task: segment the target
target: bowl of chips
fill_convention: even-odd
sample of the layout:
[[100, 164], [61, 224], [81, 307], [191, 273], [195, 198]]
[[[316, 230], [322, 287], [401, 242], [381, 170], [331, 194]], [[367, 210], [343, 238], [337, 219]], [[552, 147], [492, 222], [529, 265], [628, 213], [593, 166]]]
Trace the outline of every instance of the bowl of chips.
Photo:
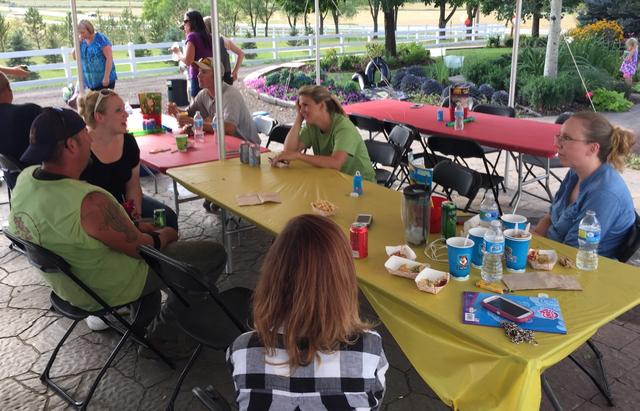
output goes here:
[[424, 263], [420, 263], [412, 260], [394, 255], [392, 255], [385, 263], [385, 267], [389, 273], [395, 275], [407, 278], [414, 279], [420, 272], [429, 267], [429, 265]]
[[422, 291], [434, 294], [438, 293], [448, 284], [450, 277], [449, 273], [447, 272], [440, 271], [429, 268], [425, 268], [414, 279], [417, 287]]
[[558, 260], [557, 253], [553, 250], [530, 249], [527, 258], [532, 268], [539, 270], [545, 270], [549, 271], [552, 270]]
[[318, 200], [311, 203], [312, 211], [316, 214], [324, 216], [331, 216], [336, 214], [338, 208], [334, 204], [327, 200]]

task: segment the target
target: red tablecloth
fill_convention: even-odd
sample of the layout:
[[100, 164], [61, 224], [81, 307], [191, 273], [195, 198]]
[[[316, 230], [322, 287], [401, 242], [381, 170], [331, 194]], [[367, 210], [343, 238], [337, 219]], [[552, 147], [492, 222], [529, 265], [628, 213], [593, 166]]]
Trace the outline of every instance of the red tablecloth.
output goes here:
[[[553, 157], [556, 153], [553, 136], [560, 133], [560, 125], [532, 120], [512, 118], [478, 113], [469, 113], [475, 118], [474, 122], [466, 123], [463, 131], [457, 131], [452, 127], [445, 126], [445, 122], [437, 122], [437, 106], [425, 105], [419, 108], [410, 108], [413, 104], [409, 102], [388, 99], [353, 104], [343, 107], [348, 114], [360, 114], [376, 118], [380, 120], [391, 120], [411, 125], [426, 134], [436, 134], [471, 139], [484, 145], [517, 152], [546, 157]], [[445, 112], [445, 120], [448, 121], [448, 108]]]
[[[167, 132], [160, 134], [152, 134], [135, 137], [140, 150], [140, 159], [143, 164], [164, 173], [167, 169], [219, 160], [217, 137], [213, 133], [205, 134], [205, 143], [195, 143], [194, 138], [189, 138], [189, 148], [187, 152], [177, 152], [174, 133]], [[225, 150], [228, 158], [239, 157], [239, 146], [245, 140], [232, 136], [225, 136]], [[142, 116], [137, 112], [129, 117], [128, 122], [131, 129], [141, 129]], [[177, 121], [171, 116], [162, 115], [163, 125], [177, 131], [178, 126]], [[268, 152], [267, 148], [261, 147], [261, 152]], [[168, 149], [167, 151], [152, 153], [156, 151]]]

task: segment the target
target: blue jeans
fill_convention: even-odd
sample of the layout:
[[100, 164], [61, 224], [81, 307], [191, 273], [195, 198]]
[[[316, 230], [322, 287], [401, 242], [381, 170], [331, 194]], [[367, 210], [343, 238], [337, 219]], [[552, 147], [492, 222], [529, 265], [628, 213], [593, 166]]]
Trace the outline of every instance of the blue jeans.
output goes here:
[[178, 221], [176, 213], [170, 207], [159, 201], [149, 196], [143, 194], [142, 200], [141, 213], [141, 218], [153, 218], [153, 213], [155, 209], [164, 209], [166, 218], [166, 225], [175, 229], [178, 230]]
[[199, 86], [199, 83], [197, 77], [195, 78], [190, 79], [190, 95], [191, 97], [195, 97], [201, 89]]

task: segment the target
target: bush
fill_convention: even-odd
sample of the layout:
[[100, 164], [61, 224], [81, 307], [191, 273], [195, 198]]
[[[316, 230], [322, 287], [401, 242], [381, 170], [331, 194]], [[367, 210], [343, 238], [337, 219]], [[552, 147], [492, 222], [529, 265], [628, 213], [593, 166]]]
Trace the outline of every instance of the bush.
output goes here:
[[[257, 55], [256, 53], [251, 53], [246, 51], [249, 49], [257, 49], [257, 46], [255, 42], [250, 41], [246, 41], [246, 42], [241, 43], [241, 48], [245, 53], [245, 58], [250, 59], [254, 59], [258, 56]], [[245, 34], [246, 39], [247, 38], [252, 38], [251, 32], [247, 30]]]
[[406, 68], [402, 68], [397, 70], [392, 74], [391, 79], [391, 83], [393, 88], [395, 89], [399, 89], [401, 84], [401, 82], [404, 77], [408, 72]]
[[570, 30], [568, 34], [576, 39], [585, 39], [594, 37], [599, 38], [608, 42], [621, 42], [624, 38], [624, 33], [622, 27], [618, 22], [611, 20], [599, 20], [599, 21], [576, 28]]
[[321, 69], [326, 71], [331, 72], [337, 71], [338, 67], [338, 55], [336, 49], [332, 48], [327, 51], [325, 55], [321, 58], [320, 65]]
[[405, 43], [399, 45], [397, 53], [401, 63], [404, 65], [412, 65], [421, 64], [427, 63], [430, 59], [430, 52], [421, 45], [416, 43]]
[[508, 104], [508, 99], [509, 97], [507, 92], [503, 90], [499, 90], [499, 91], [494, 92], [491, 98], [491, 103], [494, 104], [502, 105], [507, 106]]
[[518, 45], [522, 48], [546, 48], [547, 42], [547, 36], [536, 37], [532, 37], [524, 35], [520, 35], [520, 45]]
[[270, 74], [266, 76], [265, 81], [265, 86], [270, 86], [278, 84], [280, 84], [281, 74], [279, 71]]
[[301, 87], [306, 85], [310, 85], [314, 83], [314, 79], [313, 79], [303, 72], [297, 72], [295, 73], [294, 73], [291, 80], [289, 84], [291, 88], [299, 89]]
[[628, 111], [634, 104], [625, 99], [623, 93], [600, 88], [593, 91], [592, 101], [597, 111], [612, 111], [617, 112]]
[[510, 75], [510, 56], [504, 56], [508, 58], [501, 57], [496, 59], [480, 60], [471, 61], [462, 67], [462, 73], [465, 77], [468, 80], [478, 84], [483, 83], [488, 83], [495, 89], [507, 89]]
[[[140, 49], [134, 51], [136, 57], [141, 57], [150, 56], [151, 54], [151, 50], [147, 49]], [[147, 43], [143, 35], [139, 34], [138, 34], [135, 39], [135, 43], [138, 44], [143, 44]]]
[[422, 78], [414, 75], [408, 72], [401, 81], [400, 88], [403, 92], [408, 93], [412, 93], [416, 92], [420, 90], [422, 85]]
[[427, 79], [427, 80], [423, 82], [421, 89], [422, 93], [429, 95], [435, 94], [439, 97], [443, 91], [443, 87], [437, 80], [433, 79]]
[[493, 87], [491, 87], [491, 85], [484, 83], [486, 84], [481, 84], [478, 89], [480, 93], [485, 99], [490, 101], [492, 96], [495, 91]]
[[525, 75], [529, 75], [536, 76], [543, 75], [545, 61], [546, 49], [540, 48], [523, 48], [519, 50], [518, 61], [518, 68], [519, 72]]
[[428, 75], [444, 85], [448, 84], [449, 74], [449, 70], [448, 68], [442, 59], [438, 59], [434, 64], [430, 65], [428, 69], [429, 73]]
[[365, 45], [366, 53], [368, 59], [372, 59], [376, 57], [383, 57], [385, 54], [385, 48], [384, 44], [375, 42], [370, 42]]
[[343, 55], [339, 59], [338, 67], [340, 71], [358, 71], [363, 69], [365, 65], [362, 58], [360, 56], [350, 55]]
[[[304, 40], [290, 39], [291, 40], [287, 40], [287, 45], [294, 47], [300, 46], [304, 44]], [[292, 27], [290, 30], [288, 35], [291, 37], [294, 37], [299, 35], [299, 31], [296, 27]]]
[[[617, 76], [620, 64], [620, 55], [617, 43], [611, 43], [597, 37], [591, 37], [572, 41], [570, 46], [572, 52], [581, 71], [586, 69], [595, 68], [599, 68], [604, 70], [612, 76]], [[563, 42], [560, 46], [558, 63], [559, 71], [571, 71], [575, 74], [575, 66], [569, 52], [567, 45]]]
[[536, 76], [528, 77], [520, 91], [521, 96], [532, 106], [537, 109], [554, 109], [559, 108], [573, 101], [575, 97], [577, 89], [576, 87], [575, 78], [567, 74], [563, 74], [555, 78]]
[[513, 38], [509, 36], [505, 38], [504, 42], [504, 46], [510, 48], [514, 47], [513, 46]]
[[354, 82], [350, 81], [343, 83], [337, 87], [343, 90], [344, 93], [355, 93], [360, 92], [360, 89], [358, 84]]
[[422, 77], [426, 76], [424, 75], [426, 74], [423, 66], [415, 65], [414, 65], [407, 68], [407, 72], [414, 75], [415, 76]]
[[498, 35], [494, 36], [490, 36], [487, 40], [487, 44], [485, 45], [489, 48], [499, 48], [500, 46], [500, 36]]

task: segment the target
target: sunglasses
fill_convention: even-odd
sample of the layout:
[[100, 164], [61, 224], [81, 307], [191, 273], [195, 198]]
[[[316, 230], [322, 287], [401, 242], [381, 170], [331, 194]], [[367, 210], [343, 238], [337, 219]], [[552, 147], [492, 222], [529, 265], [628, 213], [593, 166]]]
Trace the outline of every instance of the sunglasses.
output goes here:
[[96, 103], [94, 107], [93, 114], [95, 115], [96, 111], [97, 112], [100, 105], [105, 98], [115, 94], [111, 89], [100, 89], [99, 92], [98, 98], [96, 99]]

